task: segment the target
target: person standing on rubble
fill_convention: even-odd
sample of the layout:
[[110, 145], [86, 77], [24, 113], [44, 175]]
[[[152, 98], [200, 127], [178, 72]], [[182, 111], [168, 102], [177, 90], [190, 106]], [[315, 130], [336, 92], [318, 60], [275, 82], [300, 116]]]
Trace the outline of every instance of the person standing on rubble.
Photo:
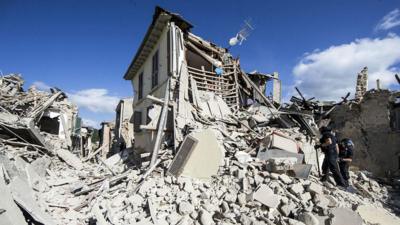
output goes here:
[[322, 166], [322, 170], [323, 176], [320, 181], [326, 181], [328, 177], [329, 171], [331, 171], [334, 179], [337, 185], [341, 186], [346, 187], [339, 169], [338, 162], [339, 148], [336, 137], [333, 133], [330, 128], [326, 127], [321, 127], [320, 131], [322, 136], [320, 140], [320, 145], [317, 145], [316, 148], [321, 148], [321, 149], [325, 156], [324, 159]]
[[344, 182], [346, 186], [349, 186], [349, 181], [350, 177], [349, 172], [349, 168], [350, 164], [352, 161], [354, 146], [353, 142], [349, 138], [345, 138], [340, 142], [339, 149], [339, 164], [340, 172], [343, 178]]

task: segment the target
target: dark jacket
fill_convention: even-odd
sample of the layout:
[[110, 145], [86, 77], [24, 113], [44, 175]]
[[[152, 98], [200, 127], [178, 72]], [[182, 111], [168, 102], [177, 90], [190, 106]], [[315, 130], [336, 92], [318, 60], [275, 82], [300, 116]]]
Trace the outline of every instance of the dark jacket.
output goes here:
[[336, 148], [337, 142], [336, 136], [331, 133], [333, 132], [325, 132], [321, 134], [323, 135], [322, 136], [320, 140], [321, 145], [325, 143], [328, 138], [330, 138], [332, 142], [332, 143], [327, 146], [321, 147], [322, 150], [326, 156], [331, 157], [335, 157], [339, 156], [337, 154]]

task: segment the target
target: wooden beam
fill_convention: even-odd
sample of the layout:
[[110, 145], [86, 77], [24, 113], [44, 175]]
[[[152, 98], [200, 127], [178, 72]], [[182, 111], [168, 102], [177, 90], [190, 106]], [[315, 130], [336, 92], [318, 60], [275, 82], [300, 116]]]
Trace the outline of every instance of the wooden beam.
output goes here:
[[167, 113], [168, 112], [169, 96], [170, 79], [168, 79], [166, 86], [166, 88], [164, 98], [164, 103], [161, 114], [160, 116], [158, 129], [156, 139], [153, 150], [152, 155], [150, 166], [150, 168], [155, 164], [158, 157], [158, 154], [161, 142], [162, 135], [164, 132], [164, 127], [166, 123]]

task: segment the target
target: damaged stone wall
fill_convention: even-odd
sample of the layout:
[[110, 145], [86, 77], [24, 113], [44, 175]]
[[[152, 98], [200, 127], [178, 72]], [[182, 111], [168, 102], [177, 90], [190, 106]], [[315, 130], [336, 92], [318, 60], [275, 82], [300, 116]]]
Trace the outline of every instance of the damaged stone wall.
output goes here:
[[125, 99], [121, 99], [119, 103], [116, 108], [115, 129], [115, 139], [113, 148], [117, 151], [123, 149], [132, 147], [133, 139], [134, 139], [133, 132], [133, 124], [131, 121], [133, 114], [133, 98], [127, 98]]
[[366, 169], [379, 175], [388, 175], [399, 170], [400, 144], [400, 133], [391, 127], [394, 102], [395, 93], [387, 90], [373, 90], [366, 92], [361, 103], [343, 104], [339, 106], [330, 114], [333, 124], [333, 128], [337, 131], [339, 139], [346, 138], [351, 138], [355, 145], [355, 151], [353, 165], [357, 166], [361, 169]]

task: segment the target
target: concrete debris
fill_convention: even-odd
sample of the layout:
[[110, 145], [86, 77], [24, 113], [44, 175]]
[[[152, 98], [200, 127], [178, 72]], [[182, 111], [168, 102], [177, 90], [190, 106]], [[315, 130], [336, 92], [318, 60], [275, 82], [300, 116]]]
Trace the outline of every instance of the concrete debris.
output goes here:
[[[181, 175], [201, 179], [210, 179], [212, 175], [217, 175], [218, 170], [223, 161], [222, 156], [222, 150], [221, 150], [218, 142], [213, 130], [206, 130], [188, 135], [182, 145], [169, 170], [169, 173], [177, 177]], [[203, 162], [207, 162], [206, 164]]]
[[268, 148], [274, 148], [289, 151], [287, 152], [298, 153], [298, 147], [295, 141], [287, 138], [281, 135], [275, 133], [270, 136], [271, 140], [270, 147]]
[[368, 205], [360, 205], [362, 206], [358, 206], [356, 211], [366, 223], [371, 224], [376, 224], [395, 225], [400, 224], [400, 218], [390, 213], [384, 209], [379, 207]]
[[356, 212], [351, 209], [344, 208], [338, 207], [340, 208], [336, 208], [331, 211], [330, 222], [329, 224], [334, 225], [348, 224], [357, 225], [362, 225], [363, 223], [363, 221], [361, 217]]
[[0, 192], [1, 194], [0, 209], [5, 210], [0, 213], [0, 224], [4, 224], [4, 225], [8, 224], [11, 225], [26, 224], [25, 219], [22, 213], [14, 201], [10, 190], [7, 186], [6, 182], [3, 177], [4, 172], [2, 168], [0, 168], [1, 173], [0, 176]]
[[34, 199], [34, 195], [33, 191], [29, 186], [27, 182], [18, 177], [14, 179], [13, 179], [9, 185], [10, 190], [12, 194], [14, 201], [22, 208], [36, 221], [43, 224], [55, 224], [52, 219], [50, 215], [49, 215], [40, 208], [37, 204], [38, 201]]
[[[396, 178], [380, 179], [366, 172], [349, 173], [351, 185], [348, 189], [336, 187], [333, 180], [320, 181], [319, 174], [322, 162], [321, 151], [314, 149], [320, 135], [318, 128], [329, 120], [328, 115], [335, 115], [335, 109], [350, 105], [346, 96], [341, 103], [323, 102], [305, 98], [296, 87], [300, 97], [293, 96], [290, 104], [281, 104], [280, 82], [278, 74], [247, 73], [242, 70], [238, 59], [234, 58], [227, 50], [190, 33], [192, 25], [180, 16], [157, 7], [153, 22], [136, 56], [124, 78], [132, 81], [137, 94], [131, 99], [121, 100], [116, 110], [116, 121], [104, 122], [99, 143], [91, 143], [94, 130], [80, 125], [76, 108], [62, 91], [55, 88], [45, 92], [30, 88], [26, 93], [22, 88], [24, 80], [18, 75], [0, 76], [0, 191], [2, 198], [0, 205], [0, 224], [167, 224], [250, 224], [312, 225], [325, 224], [362, 224], [362, 220], [367, 223], [398, 224], [395, 214], [400, 212], [400, 202], [396, 191], [400, 183]], [[350, 104], [364, 104], [369, 100], [370, 91], [365, 91], [361, 100]], [[266, 96], [267, 81], [274, 85], [273, 96]], [[370, 116], [360, 119], [348, 120], [362, 127]], [[354, 131], [354, 127], [345, 123], [336, 125]], [[370, 137], [359, 136], [367, 144]], [[367, 158], [373, 151], [365, 151]], [[390, 138], [394, 143], [397, 136]], [[369, 133], [364, 128], [360, 132]]]
[[279, 205], [280, 201], [280, 196], [273, 193], [275, 192], [269, 187], [265, 185], [261, 185], [255, 192], [253, 195], [253, 199], [256, 200], [266, 206], [270, 208], [275, 208]]
[[59, 157], [69, 165], [78, 170], [81, 170], [83, 167], [83, 165], [79, 158], [73, 154], [69, 151], [64, 149], [60, 149], [56, 151], [56, 155]]
[[299, 220], [303, 222], [306, 225], [319, 225], [319, 221], [315, 215], [313, 213], [309, 212], [305, 212], [299, 215]]

